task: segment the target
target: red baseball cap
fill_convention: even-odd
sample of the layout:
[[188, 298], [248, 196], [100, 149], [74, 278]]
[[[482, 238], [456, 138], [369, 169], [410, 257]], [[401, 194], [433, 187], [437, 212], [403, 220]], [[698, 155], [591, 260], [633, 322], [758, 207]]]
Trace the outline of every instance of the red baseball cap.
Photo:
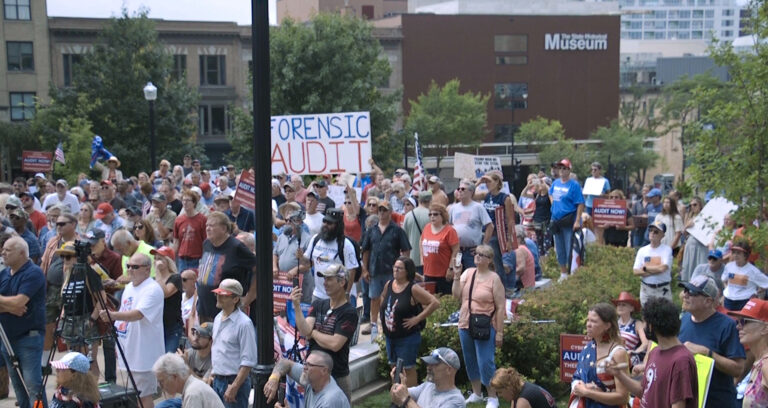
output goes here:
[[739, 311], [732, 311], [728, 312], [728, 315], [758, 320], [765, 322], [768, 322], [768, 301], [755, 298], [749, 300], [743, 308]]
[[563, 159], [557, 163], [557, 164], [565, 167], [569, 169], [573, 168], [572, 167], [572, 165], [569, 159], [565, 158]]
[[171, 260], [175, 260], [175, 254], [173, 248], [166, 246], [161, 246], [160, 248], [156, 249], [151, 249], [150, 252], [153, 255], [161, 255], [170, 258]]
[[107, 214], [112, 213], [114, 212], [114, 208], [108, 203], [103, 203], [99, 204], [96, 211], [94, 215], [94, 218], [99, 219], [103, 219]]

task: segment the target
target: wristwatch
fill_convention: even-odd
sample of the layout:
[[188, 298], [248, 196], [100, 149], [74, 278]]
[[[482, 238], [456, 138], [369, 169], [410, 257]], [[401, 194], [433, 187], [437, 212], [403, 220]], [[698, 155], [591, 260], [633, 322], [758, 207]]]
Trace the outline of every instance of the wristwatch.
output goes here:
[[642, 272], [647, 272], [647, 267], [645, 266], [643, 266], [642, 270], [644, 271]]

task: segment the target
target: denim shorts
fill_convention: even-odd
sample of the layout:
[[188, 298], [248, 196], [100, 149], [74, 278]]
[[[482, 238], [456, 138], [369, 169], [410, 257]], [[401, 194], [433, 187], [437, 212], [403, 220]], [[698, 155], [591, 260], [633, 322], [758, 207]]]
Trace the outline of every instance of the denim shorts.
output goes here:
[[386, 335], [386, 345], [388, 361], [390, 365], [395, 365], [398, 358], [403, 359], [403, 367], [407, 369], [415, 367], [422, 339], [420, 332], [416, 332], [408, 336], [400, 338], [391, 338]]
[[381, 274], [383, 275], [370, 276], [370, 282], [368, 282], [369, 289], [368, 294], [371, 299], [375, 299], [380, 297], [384, 289], [386, 282], [392, 279], [392, 274]]

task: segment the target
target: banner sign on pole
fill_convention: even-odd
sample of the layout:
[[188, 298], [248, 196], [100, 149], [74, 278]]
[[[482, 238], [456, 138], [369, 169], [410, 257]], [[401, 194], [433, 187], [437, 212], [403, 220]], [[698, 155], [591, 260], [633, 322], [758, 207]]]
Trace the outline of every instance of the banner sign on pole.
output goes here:
[[570, 383], [577, 368], [579, 355], [584, 348], [590, 343], [590, 338], [584, 335], [564, 334], [560, 333], [560, 381], [566, 383]]
[[488, 172], [495, 170], [501, 172], [502, 168], [500, 158], [496, 156], [478, 156], [461, 153], [454, 153], [454, 177], [459, 179], [464, 178], [474, 178], [478, 179]]
[[627, 206], [627, 201], [625, 200], [606, 199], [600, 198], [593, 198], [593, 211], [592, 215], [594, 224], [599, 227], [622, 226], [626, 225], [628, 211]]
[[277, 116], [271, 117], [271, 162], [272, 174], [284, 173], [296, 174], [363, 173], [371, 173], [370, 159], [372, 138], [369, 112], [347, 112], [343, 113]]
[[42, 172], [49, 172], [52, 170], [53, 156], [52, 152], [36, 151], [30, 151], [24, 150], [22, 153], [22, 171], [31, 173]]
[[254, 178], [249, 171], [243, 170], [240, 176], [239, 182], [237, 184], [234, 200], [238, 201], [241, 206], [249, 210], [254, 211], [255, 195], [255, 182]]

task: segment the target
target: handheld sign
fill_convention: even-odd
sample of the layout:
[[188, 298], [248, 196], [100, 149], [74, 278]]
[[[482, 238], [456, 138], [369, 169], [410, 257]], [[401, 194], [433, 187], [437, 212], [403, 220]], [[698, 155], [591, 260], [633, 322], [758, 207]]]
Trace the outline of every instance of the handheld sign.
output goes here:
[[22, 171], [31, 173], [42, 172], [44, 173], [52, 171], [53, 155], [51, 152], [35, 151], [30, 151], [24, 150], [22, 153]]
[[497, 156], [478, 156], [461, 153], [454, 153], [454, 177], [459, 178], [474, 178], [478, 179], [488, 172], [495, 170], [501, 172], [502, 168], [500, 158]]
[[252, 211], [254, 210], [255, 196], [255, 181], [253, 176], [247, 170], [243, 170], [236, 188], [234, 199], [243, 207]]
[[578, 356], [590, 341], [589, 337], [583, 335], [565, 334], [560, 334], [560, 378], [561, 382], [568, 383], [572, 381], [573, 375], [576, 370], [578, 363]]
[[604, 188], [606, 180], [605, 178], [598, 179], [589, 177], [586, 181], [582, 193], [585, 196], [590, 195], [594, 196], [598, 196], [604, 194]]
[[593, 211], [592, 215], [595, 226], [601, 227], [620, 226], [625, 226], [626, 224], [628, 211], [626, 204], [626, 200], [620, 200], [596, 198], [593, 201]]
[[[286, 310], [286, 305], [291, 302], [291, 297], [290, 299], [291, 292], [294, 286], [294, 282], [288, 278], [288, 274], [284, 271], [279, 271], [277, 279], [273, 279], [273, 313], [278, 314]], [[299, 280], [299, 284], [300, 286], [303, 279], [303, 275], [299, 274], [296, 280]]]
[[705, 246], [711, 242], [715, 235], [716, 231], [722, 228], [723, 224], [724, 215], [735, 210], [739, 207], [721, 196], [710, 200], [696, 217], [694, 226], [688, 229], [687, 232]]
[[365, 173], [372, 171], [370, 165], [372, 137], [369, 112], [345, 112], [345, 113], [275, 116], [271, 118], [271, 162], [272, 174], [284, 173], [293, 174]]

